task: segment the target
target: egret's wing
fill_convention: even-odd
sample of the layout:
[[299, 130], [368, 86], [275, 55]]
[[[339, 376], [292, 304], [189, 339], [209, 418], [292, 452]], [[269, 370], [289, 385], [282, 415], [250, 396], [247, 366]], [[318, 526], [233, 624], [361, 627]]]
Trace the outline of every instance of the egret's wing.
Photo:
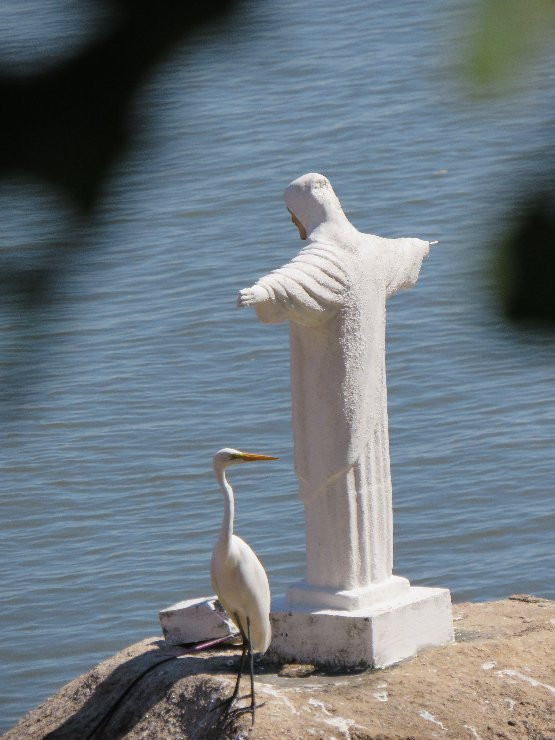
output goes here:
[[236, 559], [236, 566], [230, 574], [229, 584], [233, 589], [233, 602], [237, 604], [236, 611], [240, 618], [242, 626], [247, 634], [247, 617], [249, 617], [252, 646], [257, 651], [264, 652], [269, 645], [271, 633], [269, 618], [271, 597], [267, 575], [262, 564], [250, 546], [234, 534], [233, 539], [233, 548]]
[[[225, 564], [219, 561], [218, 558], [217, 552], [215, 551], [212, 558], [211, 567], [211, 581], [212, 587], [218, 598], [222, 606], [230, 618], [239, 630], [240, 628], [235, 615], [233, 604], [226, 599], [227, 589], [225, 583], [225, 577], [224, 573], [225, 569]], [[220, 573], [220, 577], [218, 579], [218, 572]]]
[[248, 633], [247, 617], [249, 618], [252, 644], [256, 651], [264, 652], [269, 644], [271, 633], [269, 618], [270, 606], [270, 592], [267, 575], [261, 563], [252, 549], [239, 536], [233, 535], [229, 551], [215, 547], [211, 564], [211, 573], [212, 585], [223, 607], [237, 626]]

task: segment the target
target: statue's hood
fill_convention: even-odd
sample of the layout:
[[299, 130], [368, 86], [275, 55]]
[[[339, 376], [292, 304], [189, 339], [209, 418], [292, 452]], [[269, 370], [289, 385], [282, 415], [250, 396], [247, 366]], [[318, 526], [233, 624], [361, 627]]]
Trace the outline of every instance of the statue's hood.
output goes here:
[[329, 181], [325, 176], [318, 173], [308, 173], [294, 180], [286, 189], [284, 193], [284, 199], [288, 208], [303, 225], [309, 238], [316, 230], [325, 225], [336, 228], [353, 228], [348, 221], [343, 211], [340, 203]]

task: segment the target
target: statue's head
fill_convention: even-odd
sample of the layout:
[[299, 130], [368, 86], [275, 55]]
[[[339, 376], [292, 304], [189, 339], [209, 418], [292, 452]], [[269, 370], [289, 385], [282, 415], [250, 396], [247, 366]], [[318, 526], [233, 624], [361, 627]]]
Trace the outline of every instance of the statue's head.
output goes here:
[[294, 180], [286, 189], [284, 193], [284, 199], [293, 221], [299, 230], [301, 239], [306, 239], [308, 234], [324, 222], [345, 219], [340, 203], [329, 181], [325, 176], [318, 173], [308, 173]]

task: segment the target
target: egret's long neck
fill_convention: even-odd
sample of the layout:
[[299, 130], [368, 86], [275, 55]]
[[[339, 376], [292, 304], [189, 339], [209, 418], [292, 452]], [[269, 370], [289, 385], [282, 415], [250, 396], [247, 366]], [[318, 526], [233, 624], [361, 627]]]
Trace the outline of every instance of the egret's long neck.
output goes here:
[[234, 501], [233, 490], [231, 486], [228, 482], [225, 473], [225, 469], [216, 469], [216, 476], [224, 498], [224, 514], [219, 539], [222, 544], [229, 545], [233, 534], [234, 516]]

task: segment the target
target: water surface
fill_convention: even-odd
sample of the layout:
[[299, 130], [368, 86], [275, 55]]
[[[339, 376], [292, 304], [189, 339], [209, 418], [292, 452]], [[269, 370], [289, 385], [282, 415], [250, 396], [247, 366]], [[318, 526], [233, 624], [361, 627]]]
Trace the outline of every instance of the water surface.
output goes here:
[[[518, 591], [554, 596], [552, 531], [555, 350], [551, 338], [510, 328], [497, 315], [489, 287], [490, 238], [505, 217], [515, 183], [542, 166], [538, 147], [554, 104], [548, 57], [535, 64], [511, 96], [471, 103], [455, 71], [467, 33], [468, 5], [460, 2], [335, 3], [268, 0], [246, 12], [225, 37], [200, 36], [192, 49], [174, 54], [152, 77], [134, 105], [140, 125], [132, 154], [119, 165], [95, 223], [48, 313], [38, 324], [7, 308], [0, 315], [0, 348], [6, 368], [31, 375], [33, 389], [20, 399], [2, 449], [2, 605], [1, 609], [2, 727], [104, 657], [131, 642], [158, 631], [157, 610], [180, 599], [210, 593], [208, 560], [223, 511], [209, 462], [214, 451], [227, 445], [279, 455], [280, 462], [238, 469], [231, 478], [237, 493], [237, 529], [261, 555], [277, 595], [303, 573], [303, 521], [292, 468], [287, 327], [258, 325], [253, 312], [234, 309], [236, 291], [288, 259], [302, 246], [280, 198], [285, 185], [304, 171], [323, 171], [331, 180], [351, 220], [361, 230], [391, 236], [412, 235], [441, 241], [424, 265], [417, 288], [391, 299], [388, 316], [389, 406], [395, 513], [395, 570], [416, 584], [449, 587], [455, 600], [496, 599]], [[5, 249], [27, 246], [69, 228], [64, 204], [36, 183], [6, 183], [0, 221]], [[11, 40], [10, 54], [30, 54], [25, 45], [42, 34], [38, 2], [36, 22]], [[64, 24], [46, 30], [62, 34]]]

